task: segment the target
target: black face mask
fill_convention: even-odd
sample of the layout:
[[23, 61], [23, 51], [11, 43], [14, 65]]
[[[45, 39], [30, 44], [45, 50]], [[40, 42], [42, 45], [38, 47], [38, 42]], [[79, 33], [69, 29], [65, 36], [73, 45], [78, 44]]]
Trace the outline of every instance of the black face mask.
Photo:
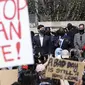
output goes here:
[[45, 31], [44, 30], [40, 30], [39, 33], [43, 35], [45, 34]]
[[72, 26], [69, 26], [68, 28], [69, 32], [72, 28]]
[[79, 32], [80, 34], [84, 34], [84, 28], [83, 30], [79, 30]]
[[49, 36], [51, 35], [50, 32], [50, 31], [44, 33]]
[[65, 33], [64, 32], [62, 32], [60, 33], [58, 34], [63, 37]]

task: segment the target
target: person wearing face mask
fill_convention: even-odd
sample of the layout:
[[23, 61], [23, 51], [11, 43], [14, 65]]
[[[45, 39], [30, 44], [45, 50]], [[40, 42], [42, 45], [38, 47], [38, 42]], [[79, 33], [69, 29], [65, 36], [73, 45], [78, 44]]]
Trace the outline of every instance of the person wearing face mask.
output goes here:
[[69, 36], [65, 35], [65, 29], [61, 27], [60, 29], [59, 27], [58, 34], [54, 39], [54, 44], [56, 48], [60, 47], [60, 48], [69, 50], [71, 47], [70, 39]]
[[51, 49], [51, 53], [53, 57], [54, 55], [54, 50], [55, 52], [54, 47], [53, 39], [54, 41], [54, 36], [51, 31], [51, 28], [49, 27], [45, 27], [45, 35], [49, 36], [51, 41], [51, 47], [50, 45]]
[[74, 47], [74, 42], [73, 44], [74, 38], [74, 36], [77, 32], [78, 34], [78, 28], [70, 23], [68, 23], [66, 28], [67, 30], [67, 34], [70, 38], [72, 46], [73, 49]]
[[[50, 40], [50, 37], [46, 35], [45, 35], [45, 28], [44, 25], [39, 25], [37, 28], [38, 29], [39, 34], [36, 35], [36, 36], [34, 36], [34, 38], [33, 38], [33, 48], [34, 48], [34, 54], [35, 56], [40, 56], [40, 60], [42, 63], [44, 63], [44, 59], [47, 59], [48, 58], [48, 56], [50, 54], [50, 50], [52, 49], [50, 48], [51, 45], [50, 45], [52, 43], [50, 42], [51, 40]], [[35, 59], [36, 61], [37, 59]], [[37, 58], [37, 57], [36, 57]], [[38, 61], [37, 62], [38, 62]]]
[[45, 27], [45, 34], [49, 36], [51, 36], [51, 32], [50, 27]]
[[85, 32], [85, 28], [84, 24], [80, 24], [79, 27], [79, 31], [76, 35], [75, 33], [74, 40], [74, 45], [75, 47], [78, 51], [80, 55], [78, 56], [82, 57], [83, 50], [82, 49], [85, 44], [85, 34], [84, 30]]

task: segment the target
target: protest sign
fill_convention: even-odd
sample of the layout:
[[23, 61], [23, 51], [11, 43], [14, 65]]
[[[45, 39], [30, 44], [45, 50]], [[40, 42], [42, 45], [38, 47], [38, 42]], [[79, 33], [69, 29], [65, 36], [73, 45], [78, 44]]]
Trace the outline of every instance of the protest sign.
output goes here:
[[0, 85], [10, 85], [18, 80], [18, 70], [16, 69], [14, 70], [1, 70], [0, 73]]
[[50, 58], [48, 64], [46, 71], [46, 72], [45, 76], [51, 78], [57, 79], [61, 79], [70, 81], [74, 82], [78, 80], [78, 78], [82, 78], [82, 76], [84, 69], [84, 63], [73, 61], [60, 59]]
[[27, 4], [25, 0], [0, 0], [0, 68], [5, 67], [11, 66], [15, 66], [25, 64], [32, 64], [34, 63], [33, 58], [32, 49], [31, 40], [30, 33], [29, 24], [28, 9]]

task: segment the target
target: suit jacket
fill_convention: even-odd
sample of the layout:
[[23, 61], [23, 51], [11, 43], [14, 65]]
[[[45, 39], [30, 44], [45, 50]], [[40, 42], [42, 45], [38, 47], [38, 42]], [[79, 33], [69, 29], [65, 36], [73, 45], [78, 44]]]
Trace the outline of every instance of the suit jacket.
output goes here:
[[75, 48], [81, 50], [82, 48], [85, 44], [85, 33], [83, 34], [77, 33], [76, 35], [75, 33], [74, 40], [74, 44]]
[[51, 50], [51, 46], [50, 48], [51, 42], [50, 37], [46, 35], [43, 37], [43, 45], [41, 46], [39, 35], [36, 35], [35, 37], [34, 35], [33, 42], [34, 54], [38, 54], [39, 53], [44, 56], [45, 55], [50, 54]]
[[73, 49], [74, 47], [74, 41], [73, 43], [74, 39], [74, 36], [77, 32], [78, 34], [78, 29], [76, 27], [72, 27], [74, 28], [70, 30], [67, 34], [70, 38], [71, 43], [72, 47]]

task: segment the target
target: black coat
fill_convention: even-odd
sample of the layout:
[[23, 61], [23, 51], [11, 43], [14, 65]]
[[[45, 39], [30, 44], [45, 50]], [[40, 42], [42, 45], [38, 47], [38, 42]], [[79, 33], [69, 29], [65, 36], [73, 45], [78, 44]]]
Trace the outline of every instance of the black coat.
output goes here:
[[49, 36], [45, 35], [43, 38], [43, 45], [41, 47], [39, 35], [35, 35], [37, 36], [34, 36], [33, 40], [33, 44], [34, 54], [36, 54], [40, 53], [42, 56], [50, 54], [51, 50], [51, 40]]

